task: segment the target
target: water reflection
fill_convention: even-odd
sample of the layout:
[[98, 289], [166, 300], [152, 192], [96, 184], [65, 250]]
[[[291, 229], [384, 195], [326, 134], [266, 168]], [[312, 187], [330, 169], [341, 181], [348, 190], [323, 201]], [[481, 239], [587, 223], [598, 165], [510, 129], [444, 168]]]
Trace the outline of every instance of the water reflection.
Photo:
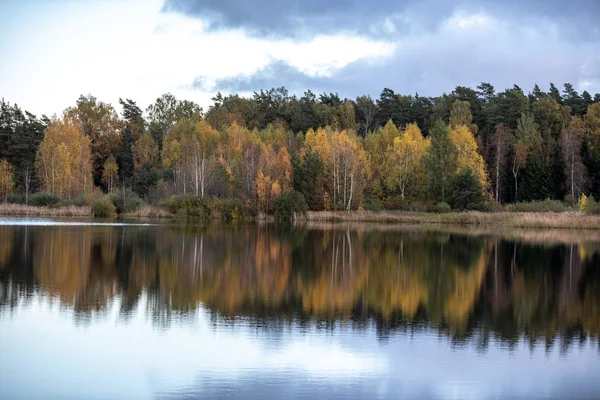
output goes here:
[[168, 327], [175, 320], [184, 320], [201, 306], [206, 307], [214, 321], [250, 320], [268, 329], [287, 321], [316, 321], [326, 327], [342, 320], [358, 328], [374, 323], [381, 339], [397, 330], [433, 328], [457, 343], [475, 336], [484, 349], [492, 334], [513, 347], [524, 336], [532, 346], [542, 342], [549, 350], [558, 339], [562, 350], [589, 337], [597, 340], [600, 330], [600, 258], [598, 242], [574, 241], [536, 242], [511, 240], [496, 236], [433, 232], [322, 228], [280, 228], [271, 225], [203, 226], [0, 226], [0, 313], [9, 313], [18, 305], [42, 294], [56, 300], [62, 308], [72, 308], [78, 325], [100, 316], [116, 303], [120, 321], [127, 321], [141, 306], [157, 327]]

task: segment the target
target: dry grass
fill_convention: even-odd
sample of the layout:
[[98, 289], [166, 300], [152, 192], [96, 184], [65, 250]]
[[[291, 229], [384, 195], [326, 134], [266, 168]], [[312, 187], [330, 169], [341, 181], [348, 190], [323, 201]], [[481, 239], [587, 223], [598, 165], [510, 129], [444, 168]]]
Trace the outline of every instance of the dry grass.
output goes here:
[[298, 220], [340, 222], [381, 222], [399, 224], [410, 224], [417, 225], [421, 224], [456, 225], [491, 225], [495, 227], [540, 228], [585, 229], [600, 229], [600, 216], [574, 212], [552, 213], [553, 212], [537, 213], [507, 212], [495, 213], [473, 212], [439, 214], [431, 213], [396, 212], [392, 211], [384, 212], [372, 212], [366, 211], [344, 212], [308, 212], [306, 217], [298, 217]]
[[17, 204], [8, 204], [0, 204], [0, 215], [7, 216], [84, 216], [88, 217], [92, 215], [90, 206], [78, 206], [52, 207], [40, 207]]
[[165, 209], [166, 208], [156, 206], [143, 205], [136, 211], [124, 214], [123, 217], [128, 218], [171, 218], [175, 216]]

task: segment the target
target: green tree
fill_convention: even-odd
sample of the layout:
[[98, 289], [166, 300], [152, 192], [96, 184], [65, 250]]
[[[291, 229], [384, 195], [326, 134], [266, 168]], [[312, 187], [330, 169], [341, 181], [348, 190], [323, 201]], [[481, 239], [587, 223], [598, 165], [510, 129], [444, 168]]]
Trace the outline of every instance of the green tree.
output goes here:
[[452, 185], [452, 190], [449, 202], [452, 207], [459, 210], [479, 210], [483, 209], [485, 202], [485, 198], [484, 189], [479, 180], [479, 177], [467, 168], [458, 173], [454, 178]]
[[438, 201], [445, 202], [449, 193], [457, 168], [457, 151], [450, 137], [448, 128], [442, 121], [438, 119], [430, 130], [431, 142], [426, 160], [426, 165], [428, 170], [430, 191], [432, 198]]

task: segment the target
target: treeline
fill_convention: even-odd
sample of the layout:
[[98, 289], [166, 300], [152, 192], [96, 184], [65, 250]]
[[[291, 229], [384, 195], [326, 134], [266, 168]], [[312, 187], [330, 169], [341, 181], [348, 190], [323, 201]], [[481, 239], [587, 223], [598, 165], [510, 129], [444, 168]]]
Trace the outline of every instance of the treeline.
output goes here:
[[568, 82], [561, 93], [552, 83], [547, 93], [537, 86], [527, 95], [517, 86], [497, 93], [491, 84], [483, 83], [475, 89], [458, 86], [452, 93], [434, 97], [401, 95], [386, 87], [376, 101], [368, 96], [342, 100], [337, 94], [316, 95], [309, 90], [301, 97], [290, 95], [284, 87], [254, 93], [251, 98], [217, 94], [206, 113], [199, 105], [165, 93], [144, 111], [132, 99], [120, 100], [121, 113], [90, 95], [81, 97], [59, 117], [38, 117], [2, 100], [0, 110], [0, 192], [6, 200], [28, 202], [31, 192], [51, 193], [70, 200], [88, 201], [96, 194], [129, 188], [148, 202], [159, 203], [176, 194], [232, 201], [251, 213], [272, 213], [279, 198], [300, 200], [313, 210], [394, 209], [485, 209], [501, 203], [554, 199], [576, 204], [583, 193], [600, 199], [600, 94], [578, 93]]

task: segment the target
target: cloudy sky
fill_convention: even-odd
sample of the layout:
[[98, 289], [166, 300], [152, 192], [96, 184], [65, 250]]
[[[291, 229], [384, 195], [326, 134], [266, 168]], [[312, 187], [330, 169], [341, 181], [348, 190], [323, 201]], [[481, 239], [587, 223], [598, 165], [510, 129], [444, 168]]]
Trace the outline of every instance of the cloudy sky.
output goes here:
[[299, 95], [305, 90], [336, 92], [346, 98], [368, 93], [377, 98], [384, 86], [405, 94], [436, 95], [450, 91], [457, 85], [475, 86], [482, 81], [490, 82], [499, 90], [518, 84], [527, 92], [537, 83], [545, 90], [551, 80], [560, 87], [570, 81], [579, 91], [600, 92], [600, 1], [518, 0], [497, 1], [399, 0], [0, 0], [0, 96], [36, 113], [59, 113], [74, 102], [80, 94], [93, 94], [101, 100], [118, 105], [118, 97], [131, 98], [144, 108], [162, 93], [171, 92], [178, 97], [196, 101], [206, 108], [216, 91], [245, 93], [282, 85]]

